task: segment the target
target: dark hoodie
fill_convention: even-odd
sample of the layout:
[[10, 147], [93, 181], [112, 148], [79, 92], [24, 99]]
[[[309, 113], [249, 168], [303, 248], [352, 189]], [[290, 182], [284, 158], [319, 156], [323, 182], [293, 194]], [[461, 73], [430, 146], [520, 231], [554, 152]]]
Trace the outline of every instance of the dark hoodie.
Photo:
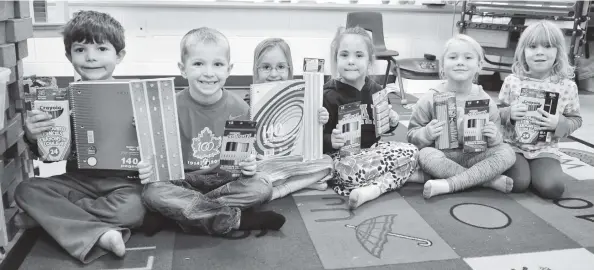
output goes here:
[[[383, 87], [368, 77], [366, 77], [364, 85], [360, 91], [354, 87], [334, 79], [332, 79], [324, 85], [323, 106], [329, 111], [329, 119], [327, 123], [324, 127], [323, 148], [324, 153], [331, 153], [338, 150], [332, 148], [331, 138], [332, 130], [335, 129], [338, 122], [338, 109], [340, 105], [352, 103], [357, 101], [361, 102], [363, 122], [361, 129], [361, 148], [369, 148], [375, 143], [379, 141], [380, 137], [375, 132], [375, 127], [373, 120], [372, 105], [373, 107], [372, 95], [377, 92], [383, 89]], [[388, 132], [392, 131], [396, 128], [392, 126]]]

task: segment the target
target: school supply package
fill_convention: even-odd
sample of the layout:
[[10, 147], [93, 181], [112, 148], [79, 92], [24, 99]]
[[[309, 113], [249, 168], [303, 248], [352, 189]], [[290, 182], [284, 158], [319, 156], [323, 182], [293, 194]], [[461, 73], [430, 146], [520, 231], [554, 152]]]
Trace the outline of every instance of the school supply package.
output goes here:
[[319, 119], [318, 110], [323, 107], [324, 64], [324, 59], [310, 58], [304, 58], [304, 64], [303, 79], [305, 83], [303, 122], [303, 146], [304, 148], [302, 152], [303, 161], [319, 160], [323, 158], [323, 124], [319, 123]]
[[529, 108], [525, 118], [515, 123], [515, 133], [517, 141], [524, 144], [536, 144], [539, 142], [551, 142], [553, 133], [553, 131], [539, 130], [538, 131], [539, 125], [534, 122], [534, 117], [542, 115], [536, 110], [539, 108], [543, 109], [544, 111], [554, 115], [556, 111], [559, 97], [559, 93], [527, 88], [522, 88], [520, 94], [518, 101], [522, 104], [524, 104]]
[[254, 149], [253, 145], [256, 140], [256, 122], [250, 121], [226, 121], [224, 133], [222, 139], [222, 144], [220, 154], [220, 161], [221, 169], [225, 170], [235, 175], [241, 174], [241, 169], [239, 165], [240, 163], [254, 153]]
[[136, 80], [131, 81], [130, 86], [130, 97], [132, 102], [133, 116], [136, 128], [136, 134], [139, 146], [140, 155], [144, 161], [151, 158], [153, 167], [155, 171], [150, 177], [149, 182], [176, 180], [185, 178], [177, 111], [176, 96], [173, 78], [162, 78], [160, 79]]
[[440, 93], [435, 93], [433, 97], [434, 99], [434, 114], [437, 120], [445, 123], [442, 133], [435, 142], [436, 149], [451, 149], [459, 147], [457, 121], [457, 110], [455, 94], [454, 92], [442, 92]]
[[483, 129], [489, 120], [489, 99], [485, 99], [483, 100], [472, 100], [466, 101], [465, 106], [463, 138], [463, 153], [484, 152], [487, 148], [487, 140], [485, 136], [483, 136]]
[[339, 151], [341, 157], [349, 156], [355, 154], [359, 153], [361, 150], [361, 136], [362, 114], [360, 106], [360, 102], [355, 102], [347, 104], [341, 105], [340, 104], [338, 112], [338, 123], [337, 127], [341, 132], [344, 137], [345, 137], [346, 141], [343, 147]]
[[390, 112], [390, 108], [388, 100], [388, 93], [386, 89], [377, 92], [372, 95], [373, 107], [373, 120], [374, 122], [376, 135], [379, 136], [387, 132], [390, 128], [390, 117], [389, 119]]
[[68, 95], [68, 89], [64, 88], [50, 87], [35, 87], [33, 92], [32, 103], [32, 109], [38, 110], [50, 115], [54, 125], [50, 130], [44, 132], [37, 137], [37, 142], [39, 153], [39, 158], [43, 161], [52, 161], [52, 162], [64, 160], [67, 158], [71, 150], [71, 130], [70, 115]]
[[304, 144], [304, 133], [305, 89], [306, 85], [304, 80], [290, 80], [284, 81], [255, 84], [250, 85], [250, 120], [256, 122], [256, 139], [254, 147], [258, 160], [286, 156], [302, 156], [305, 149]]
[[136, 171], [139, 160], [152, 160], [154, 172], [148, 182], [175, 180], [184, 178], [179, 129], [177, 115], [177, 109], [173, 78], [164, 79], [87, 81], [74, 82], [70, 84], [70, 100], [73, 113], [73, 118], [78, 167], [82, 169], [99, 169]]

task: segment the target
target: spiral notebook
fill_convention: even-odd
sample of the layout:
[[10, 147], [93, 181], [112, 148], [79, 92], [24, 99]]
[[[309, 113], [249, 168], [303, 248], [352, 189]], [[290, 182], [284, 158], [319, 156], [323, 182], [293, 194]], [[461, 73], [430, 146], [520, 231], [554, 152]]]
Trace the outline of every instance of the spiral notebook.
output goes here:
[[153, 158], [153, 167], [156, 171], [149, 181], [174, 180], [183, 178], [183, 166], [173, 79], [156, 79], [152, 80], [120, 80], [75, 82], [70, 84], [70, 101], [73, 114], [74, 134], [78, 165], [79, 169], [95, 169], [136, 171], [139, 160]]
[[284, 156], [301, 156], [303, 153], [303, 128], [305, 104], [305, 80], [290, 80], [285, 81], [256, 84], [252, 84], [250, 88], [250, 96], [251, 100], [250, 111], [250, 120], [257, 122], [256, 129], [257, 138], [254, 147], [258, 159], [265, 159]]

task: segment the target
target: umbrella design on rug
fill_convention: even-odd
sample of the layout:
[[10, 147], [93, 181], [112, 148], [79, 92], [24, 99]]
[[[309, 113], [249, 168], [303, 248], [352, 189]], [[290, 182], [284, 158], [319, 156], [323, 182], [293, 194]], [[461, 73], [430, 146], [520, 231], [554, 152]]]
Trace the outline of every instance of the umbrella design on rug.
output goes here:
[[345, 227], [355, 229], [356, 237], [360, 244], [372, 255], [380, 259], [385, 244], [388, 240], [388, 236], [391, 236], [405, 239], [417, 241], [417, 245], [424, 247], [432, 246], [432, 242], [429, 240], [391, 232], [391, 230], [394, 220], [397, 215], [384, 215], [369, 219], [368, 219], [356, 226], [345, 224]]

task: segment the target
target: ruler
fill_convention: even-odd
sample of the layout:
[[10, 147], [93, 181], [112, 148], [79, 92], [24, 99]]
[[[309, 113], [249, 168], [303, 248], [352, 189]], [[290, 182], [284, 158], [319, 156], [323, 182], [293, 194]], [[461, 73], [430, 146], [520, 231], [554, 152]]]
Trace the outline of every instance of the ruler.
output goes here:
[[166, 181], [184, 179], [183, 159], [179, 131], [179, 125], [177, 111], [176, 97], [174, 86], [173, 78], [165, 78], [161, 79], [137, 80], [131, 81], [130, 88], [130, 95], [132, 102], [140, 153], [142, 160], [147, 160], [152, 159], [153, 173], [150, 178], [149, 182]]

